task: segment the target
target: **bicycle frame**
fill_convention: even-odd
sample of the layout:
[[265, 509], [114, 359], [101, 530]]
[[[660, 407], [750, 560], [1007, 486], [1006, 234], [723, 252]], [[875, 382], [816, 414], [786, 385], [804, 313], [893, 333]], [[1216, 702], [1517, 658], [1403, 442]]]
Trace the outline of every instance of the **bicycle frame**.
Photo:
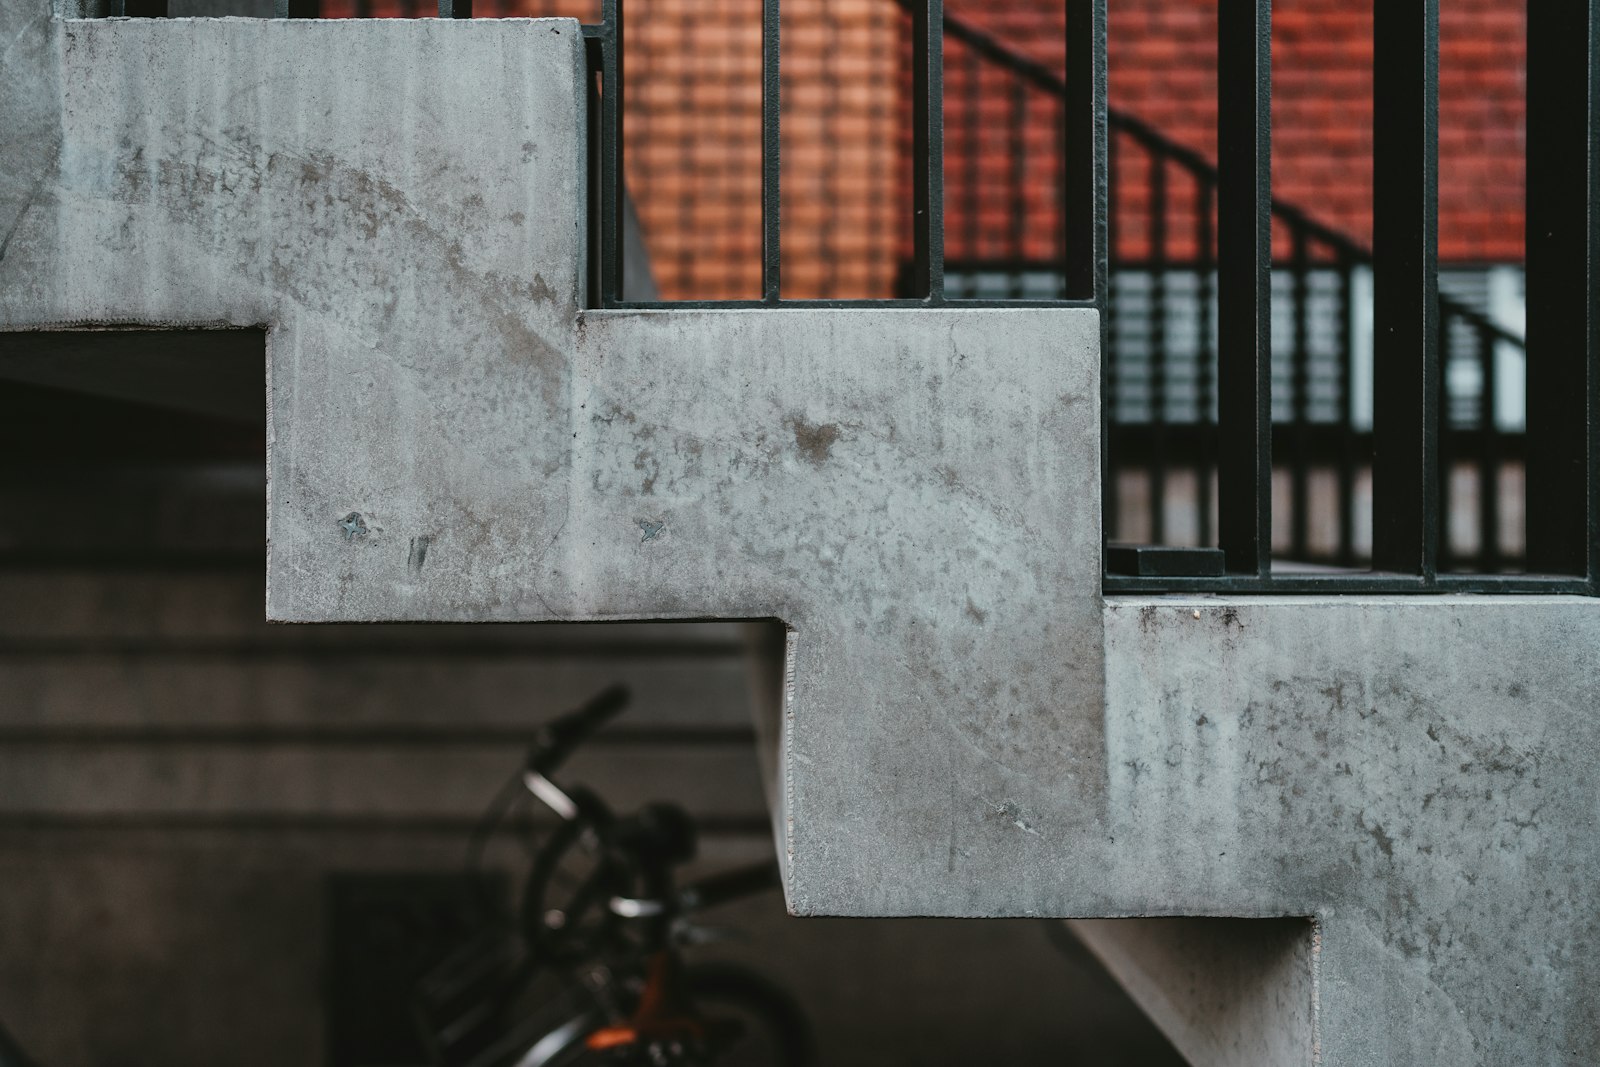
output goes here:
[[[691, 933], [685, 917], [780, 885], [777, 861], [745, 865], [678, 887], [674, 872], [695, 855], [696, 835], [693, 817], [673, 804], [652, 804], [620, 818], [592, 790], [565, 787], [556, 780], [560, 766], [598, 725], [621, 710], [627, 694], [613, 688], [580, 709], [542, 727], [517, 779], [519, 795], [533, 798], [559, 820], [537, 851], [522, 894], [518, 925], [523, 954], [491, 1001], [463, 1013], [450, 1034], [514, 1017], [512, 1005], [541, 973], [555, 972], [580, 1006], [554, 1024], [515, 1025], [464, 1061], [467, 1067], [536, 1067], [565, 1060], [578, 1046], [626, 1064], [636, 1051], [639, 1063], [705, 1062], [741, 1028], [704, 1017], [697, 1009], [678, 949]], [[576, 851], [589, 855], [594, 866], [558, 906], [550, 906], [551, 888], [561, 864]], [[512, 802], [504, 790], [489, 811], [493, 819], [475, 833], [469, 856], [476, 855]]]

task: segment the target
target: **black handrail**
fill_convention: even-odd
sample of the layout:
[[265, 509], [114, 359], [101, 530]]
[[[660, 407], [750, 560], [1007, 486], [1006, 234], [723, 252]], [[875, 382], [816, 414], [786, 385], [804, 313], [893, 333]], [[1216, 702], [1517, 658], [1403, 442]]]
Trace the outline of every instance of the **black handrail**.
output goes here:
[[[1262, 381], [1241, 397], [1222, 389], [1223, 380], [1250, 385], [1249, 374], [1222, 373], [1212, 331], [1218, 329], [1217, 228], [1214, 216], [1226, 183], [1215, 162], [1127, 111], [1108, 107], [1110, 228], [1144, 220], [1147, 252], [1126, 256], [1114, 239], [1108, 248], [1115, 283], [1107, 294], [1106, 401], [1108, 417], [1105, 523], [1114, 537], [1128, 506], [1144, 511], [1146, 529], [1137, 535], [1163, 545], [1175, 534], [1177, 513], [1186, 512], [1203, 546], [1227, 541], [1248, 546], [1258, 581], [1270, 582], [1269, 528], [1261, 514], [1239, 512], [1239, 500], [1261, 500], [1268, 469], [1287, 475], [1287, 551], [1294, 560], [1350, 567], [1359, 564], [1354, 515], [1359, 470], [1372, 469], [1376, 438], [1354, 415], [1354, 271], [1375, 264], [1374, 249], [1297, 205], [1253, 191], [1245, 210], [1261, 205], [1258, 245], [1231, 287], [1270, 296], [1264, 273], [1271, 256], [1268, 221], [1283, 229], [1289, 253], [1276, 266], [1289, 282], [1279, 297], [1285, 300], [1278, 405], [1271, 404]], [[1506, 346], [1526, 355], [1525, 341], [1455, 295], [1438, 294], [1439, 366], [1473, 363], [1479, 371], [1478, 396], [1449, 398], [1441, 374], [1426, 388], [1434, 395], [1406, 406], [1437, 420], [1437, 455], [1423, 460], [1439, 470], [1433, 521], [1439, 528], [1437, 556], [1426, 569], [1467, 567], [1488, 575], [1520, 562], [1500, 531], [1500, 476], [1505, 464], [1522, 464], [1521, 433], [1498, 426], [1496, 363]], [[959, 69], [971, 84], [987, 70], [1008, 76], [1012, 125], [1045, 122], [1019, 103], [1026, 92], [1039, 92], [1042, 105], [1066, 107], [1072, 97], [1064, 75], [957, 16], [944, 16], [946, 38], [964, 47]], [[977, 243], [979, 206], [987, 199], [971, 143], [964, 171], [967, 258], [956, 261], [972, 292], [1009, 275], [1015, 297], [1028, 273], [1059, 271], [1059, 265], [1028, 254], [1016, 219], [1030, 191], [1024, 165], [1014, 159], [1003, 193], [1013, 204], [1008, 257], [980, 256]], [[1464, 466], [1475, 472], [1477, 545], [1455, 553], [1448, 530], [1450, 473]], [[1233, 148], [1243, 151], [1260, 133], [1259, 71], [1233, 81], [1232, 117], [1249, 121], [1233, 128]], [[1249, 314], [1223, 348], [1250, 367], [1273, 357], [1264, 325]], [[1197, 300], [1197, 352], [1179, 356], [1171, 344], [1171, 300]], [[1118, 218], [1119, 169], [1131, 152], [1141, 157], [1147, 195], [1124, 220]], [[1337, 484], [1334, 523], [1313, 535], [1313, 471], [1332, 469]], [[1234, 475], [1221, 495], [1234, 501], [1218, 531], [1212, 516], [1214, 470]], [[1313, 304], [1332, 302], [1335, 321], [1330, 338], [1312, 330]], [[1194, 215], [1171, 215], [1173, 187], [1193, 186]], [[1180, 472], [1194, 477], [1193, 500], [1168, 501], [1168, 488]], [[1250, 42], [1233, 60], [1248, 66], [1258, 45], [1248, 23], [1227, 39]], [[1184, 222], [1193, 227], [1188, 259], [1173, 259], [1174, 234]], [[1249, 442], [1220, 430], [1253, 413], [1256, 432]], [[1194, 275], [1193, 295], [1185, 298], [1173, 272]], [[1241, 0], [1234, 13], [1259, 20], [1260, 6]], [[1024, 152], [1025, 139], [1012, 130], [1013, 155]], [[902, 11], [916, 11], [918, 0], [896, 0]], [[1390, 441], [1385, 455], [1405, 454]]]
[[[1058, 99], [1066, 100], [1067, 88], [1064, 78], [1046, 65], [1014, 49], [947, 11], [943, 19], [947, 37], [961, 42], [977, 54], [1001, 66]], [[1108, 125], [1111, 131], [1129, 136], [1154, 157], [1181, 168], [1201, 183], [1214, 185], [1219, 178], [1216, 164], [1194, 149], [1169, 137], [1151, 124], [1119, 108], [1107, 106]], [[1271, 202], [1272, 214], [1291, 230], [1328, 247], [1337, 256], [1365, 266], [1373, 262], [1372, 250], [1355, 237], [1311, 216], [1301, 207], [1274, 197]], [[1522, 349], [1525, 341], [1469, 306], [1442, 292], [1439, 296], [1441, 313], [1457, 317], [1477, 331]], [[919, 6], [914, 0], [894, 0], [907, 13]]]

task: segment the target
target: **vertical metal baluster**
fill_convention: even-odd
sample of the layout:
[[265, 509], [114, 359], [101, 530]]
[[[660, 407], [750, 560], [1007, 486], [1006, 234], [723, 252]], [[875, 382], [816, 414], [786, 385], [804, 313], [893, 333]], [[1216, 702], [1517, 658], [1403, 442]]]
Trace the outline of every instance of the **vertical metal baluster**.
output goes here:
[[1024, 295], [1023, 284], [1024, 280], [1023, 265], [1027, 259], [1025, 245], [1028, 219], [1027, 200], [1027, 179], [1028, 85], [1022, 78], [1014, 75], [1009, 121], [1011, 129], [1010, 160], [1011, 165], [1009, 198], [1010, 214], [1009, 254], [1011, 261], [1009, 290], [1011, 299], [1020, 299]]
[[1114, 295], [1115, 267], [1120, 264], [1117, 247], [1120, 231], [1118, 216], [1120, 197], [1118, 193], [1119, 155], [1116, 137], [1107, 138], [1106, 245], [1109, 260], [1105, 287], [1103, 311], [1102, 406], [1103, 438], [1102, 523], [1107, 541], [1120, 537], [1120, 499], [1118, 491], [1120, 467], [1119, 453], [1111, 439], [1120, 417], [1120, 371], [1122, 364], [1121, 333], [1118, 327], [1118, 303]]
[[1373, 538], [1375, 569], [1432, 577], [1437, 573], [1440, 544], [1440, 337], [1437, 280], [1438, 0], [1381, 0], [1374, 12], [1374, 244], [1375, 274]]
[[622, 297], [621, 202], [620, 190], [623, 161], [623, 61], [623, 0], [602, 0], [602, 24], [606, 29], [602, 41], [602, 89], [600, 131], [600, 283], [598, 306], [613, 307]]
[[1071, 202], [1066, 195], [1068, 156], [1069, 150], [1065, 123], [1066, 99], [1058, 101], [1047, 99], [1046, 106], [1052, 109], [1058, 121], [1052, 122], [1053, 138], [1052, 166], [1056, 169], [1052, 176], [1056, 179], [1054, 186], [1061, 194], [1056, 205], [1057, 216], [1054, 231], [1054, 260], [1057, 272], [1051, 295], [1058, 300], [1068, 300], [1069, 286], [1069, 238], [1066, 217]]
[[599, 307], [599, 295], [602, 289], [601, 276], [602, 265], [599, 206], [602, 186], [600, 161], [601, 129], [601, 80], [604, 63], [604, 41], [592, 32], [596, 27], [584, 25], [585, 40], [587, 108], [587, 174], [588, 182], [586, 307]]
[[472, 18], [472, 0], [438, 0], [438, 17], [442, 19], [461, 18]]
[[1499, 482], [1500, 464], [1499, 433], [1496, 404], [1498, 390], [1497, 371], [1497, 342], [1492, 331], [1481, 324], [1476, 332], [1481, 382], [1478, 417], [1480, 438], [1478, 454], [1479, 534], [1479, 570], [1487, 574], [1498, 573], [1502, 563], [1499, 548]]
[[943, 196], [943, 0], [924, 0], [913, 5], [912, 29], [913, 91], [913, 172], [914, 209], [913, 228], [914, 261], [913, 294], [925, 298], [934, 304], [944, 301]]
[[1438, 551], [1437, 570], [1448, 572], [1454, 568], [1457, 558], [1453, 540], [1452, 505], [1453, 487], [1452, 480], [1459, 426], [1452, 426], [1452, 411], [1447, 383], [1450, 364], [1454, 356], [1454, 337], [1448, 321], [1441, 321], [1438, 350], [1440, 371], [1435, 380], [1434, 402], [1437, 408], [1439, 429], [1437, 445], [1438, 493], [1437, 497], [1438, 529]]
[[967, 47], [964, 139], [966, 150], [964, 162], [963, 257], [967, 264], [965, 294], [974, 299], [980, 297], [979, 276], [976, 266], [981, 259], [979, 252], [980, 236], [981, 186], [982, 90], [982, 60], [978, 53]]
[[[320, 14], [320, 5], [318, 0], [275, 0], [275, 17], [282, 19], [299, 19], [318, 18]], [[159, 5], [164, 15], [166, 10], [166, 0], [128, 0], [130, 14], [134, 13], [133, 4], [155, 3]]]
[[768, 303], [777, 303], [781, 297], [780, 153], [781, 149], [780, 0], [763, 0], [762, 27], [762, 246], [763, 250], [762, 299]]
[[1165, 544], [1167, 380], [1168, 363], [1166, 308], [1167, 231], [1167, 195], [1165, 159], [1159, 154], [1151, 151], [1149, 158], [1147, 216], [1149, 238], [1148, 259], [1150, 274], [1150, 403], [1149, 504], [1151, 520], [1151, 541], [1157, 544]]
[[1292, 229], [1292, 334], [1291, 361], [1291, 429], [1293, 445], [1290, 512], [1292, 557], [1301, 561], [1309, 560], [1309, 482], [1308, 459], [1310, 423], [1310, 354], [1308, 313], [1309, 297], [1309, 240], [1304, 228], [1297, 224]]
[[1113, 256], [1114, 179], [1109, 121], [1106, 28], [1106, 0], [1067, 0], [1064, 123], [1068, 147], [1064, 162], [1065, 291], [1072, 297], [1095, 300], [1100, 320], [1102, 390], [1101, 417], [1102, 471], [1102, 545], [1117, 528], [1114, 458], [1109, 444], [1114, 387], [1111, 370], [1114, 359], [1114, 327], [1109, 264]]
[[1337, 560], [1340, 566], [1351, 567], [1355, 564], [1355, 472], [1356, 468], [1354, 414], [1354, 380], [1353, 277], [1355, 266], [1348, 253], [1341, 250], [1338, 261], [1339, 299], [1336, 328], [1336, 358], [1338, 362], [1338, 434], [1337, 505], [1338, 537]]
[[1531, 573], [1587, 575], [1592, 592], [1600, 593], [1600, 498], [1595, 469], [1600, 455], [1600, 299], [1595, 276], [1600, 267], [1600, 164], [1595, 142], [1600, 106], [1597, 100], [1597, 41], [1600, 1], [1578, 0], [1560, 3], [1529, 1], [1527, 16], [1526, 257], [1527, 297], [1526, 565]]
[[1219, 11], [1218, 225], [1219, 365], [1219, 540], [1229, 572], [1266, 577], [1270, 570], [1271, 530], [1270, 295], [1271, 247], [1270, 186], [1270, 76], [1271, 0], [1221, 0]]
[[1215, 189], [1211, 179], [1200, 177], [1197, 189], [1197, 249], [1198, 283], [1197, 408], [1196, 423], [1200, 444], [1196, 466], [1199, 540], [1201, 546], [1214, 546], [1212, 475], [1215, 468], [1215, 358], [1213, 304], [1215, 299], [1213, 218]]
[[1104, 299], [1104, 226], [1109, 222], [1108, 213], [1096, 209], [1106, 206], [1100, 180], [1105, 154], [1103, 40], [1104, 0], [1066, 0], [1066, 53], [1063, 106], [1063, 198], [1064, 296], [1073, 299]]

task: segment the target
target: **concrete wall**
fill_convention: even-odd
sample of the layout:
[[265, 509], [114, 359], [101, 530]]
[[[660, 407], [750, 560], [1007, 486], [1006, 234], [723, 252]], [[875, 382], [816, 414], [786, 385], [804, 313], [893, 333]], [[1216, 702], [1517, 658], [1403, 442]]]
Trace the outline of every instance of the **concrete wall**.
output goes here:
[[1582, 598], [1393, 598], [1113, 599], [1106, 610], [1109, 833], [1116, 835], [1129, 885], [1123, 902], [1146, 913], [1315, 916], [1321, 931], [1317, 963], [1320, 1045], [1324, 1063], [1588, 1063], [1600, 1056], [1600, 1021], [1594, 1013], [1600, 969], [1584, 948], [1600, 931], [1597, 900], [1600, 727], [1592, 714], [1600, 684], [1600, 606]]
[[[95, 348], [94, 379], [118, 400], [169, 401], [194, 365], [178, 358], [152, 397], [149, 376], [178, 343], [217, 368], [224, 393], [267, 345], [271, 611], [281, 619], [515, 619], [786, 614], [799, 624], [847, 591], [868, 623], [901, 633], [902, 652], [821, 628], [808, 638], [801, 702], [855, 711], [852, 644], [888, 673], [929, 647], [955, 660], [977, 643], [986, 613], [1008, 599], [1043, 613], [1060, 578], [1093, 581], [1092, 493], [1080, 524], [1054, 525], [1067, 453], [1037, 444], [1034, 427], [1080, 405], [1074, 448], [1093, 447], [1092, 315], [1002, 315], [1022, 354], [963, 316], [599, 316], [580, 323], [583, 158], [576, 27], [569, 23], [50, 22], [42, 5], [5, 0], [9, 42], [0, 117], [12, 131], [0, 169], [0, 325], [91, 334], [10, 333], [11, 378], [74, 385], [66, 364]], [[771, 849], [749, 737], [732, 724], [729, 630], [463, 629], [265, 629], [254, 580], [135, 567], [134, 573], [6, 573], [5, 731], [0, 740], [0, 863], [6, 868], [0, 996], [10, 1026], [48, 1062], [317, 1062], [328, 922], [323, 883], [329, 874], [452, 868], [468, 818], [516, 752], [530, 693], [556, 703], [620, 674], [669, 704], [640, 737], [601, 744], [575, 770], [624, 804], [671, 795], [709, 820], [711, 864]], [[1026, 1063], [1073, 1045], [1171, 1062], [1171, 1053], [1078, 955], [1064, 965], [1038, 927], [800, 926], [753, 902], [743, 916], [757, 931], [743, 952], [798, 989], [826, 1028], [835, 1063], [987, 1053]], [[148, 481], [29, 479], [26, 465], [10, 480], [17, 535], [54, 555], [103, 539], [139, 559], [144, 519], [229, 549], [260, 540], [260, 516], [233, 504], [151, 506]], [[879, 501], [869, 526], [839, 528], [817, 549], [839, 489]], [[1004, 544], [1029, 535], [1061, 547], [1048, 575], [1011, 567]], [[730, 472], [711, 494], [655, 472], [679, 462]], [[952, 501], [988, 538], [977, 551], [933, 522]], [[851, 569], [854, 557], [877, 560], [878, 576], [807, 591], [803, 577]], [[907, 559], [938, 608], [902, 614], [897, 601]], [[93, 496], [94, 521], [50, 522], [74, 501]], [[999, 359], [1014, 368], [1006, 391], [975, 367]], [[729, 531], [766, 531], [744, 554], [727, 552]], [[220, 328], [219, 341], [164, 331], [172, 325]], [[1020, 422], [992, 427], [980, 415], [1000, 403]], [[721, 374], [719, 351], [743, 354], [742, 374]], [[684, 379], [693, 354], [718, 390]], [[1028, 396], [1049, 363], [1061, 389]], [[113, 390], [105, 358], [136, 370]], [[981, 579], [961, 573], [961, 558], [994, 563]], [[945, 439], [975, 457], [964, 464], [942, 454]], [[702, 604], [709, 571], [723, 604]]]
[[[248, 334], [107, 332], [40, 335], [76, 343], [37, 360], [11, 333], [0, 350], [0, 1018], [44, 1064], [354, 1064], [419, 1062], [394, 1054], [372, 1059], [374, 1034], [403, 1047], [411, 1023], [393, 1000], [382, 1015], [369, 988], [448, 935], [462, 896], [458, 875], [469, 830], [542, 718], [619, 679], [634, 689], [634, 706], [569, 764], [572, 775], [624, 808], [660, 798], [686, 804], [700, 819], [703, 872], [774, 853], [750, 716], [745, 627], [738, 624], [271, 626], [262, 618], [263, 408], [258, 381], [195, 373], [165, 408], [142, 404], [170, 364], [225, 370]], [[1001, 1057], [1008, 1063], [1056, 1063], [1064, 1047], [1107, 1061], [1177, 1065], [1177, 1057], [1087, 954], [1053, 942], [1041, 924], [793, 920], [774, 891], [704, 917], [740, 936], [693, 952], [754, 965], [799, 996], [833, 1065]], [[96, 393], [15, 381], [41, 367], [87, 371]], [[526, 865], [517, 834], [503, 834], [490, 855], [514, 885]], [[244, 414], [237, 425], [181, 409]]]
[[[337, 997], [329, 987], [337, 939], [352, 935], [332, 909], [331, 887], [352, 875], [447, 878], [460, 868], [467, 833], [540, 718], [619, 678], [633, 687], [635, 706], [570, 765], [572, 774], [622, 806], [669, 797], [703, 818], [701, 871], [772, 853], [750, 730], [742, 633], [733, 625], [274, 628], [262, 622], [260, 565], [175, 569], [174, 562], [108, 566], [81, 549], [79, 564], [47, 568], [0, 564], [0, 1019], [43, 1064], [333, 1064]], [[805, 922], [788, 917], [776, 892], [706, 917], [741, 936], [695, 953], [755, 965], [802, 999], [831, 1063], [936, 1062], [993, 1053], [1012, 1063], [1051, 1063], [1068, 1047], [1114, 1062], [1174, 1065], [1180, 1061], [1090, 958], [1058, 951], [1039, 924]], [[516, 840], [504, 836], [491, 861], [514, 876], [523, 869]], [[124, 538], [138, 522], [130, 516], [111, 535]]]
[[[392, 22], [66, 21], [39, 30], [20, 15], [38, 94], [57, 106], [17, 115], [33, 133], [7, 160], [15, 187], [31, 181], [0, 276], [0, 321], [21, 329], [110, 321], [268, 327], [268, 616], [285, 621], [781, 618], [798, 632], [785, 709], [783, 821], [791, 906], [806, 912], [984, 911], [1011, 898], [994, 876], [1015, 862], [1009, 835], [1052, 795], [1089, 796], [1098, 773], [1100, 683], [1097, 320], [1089, 310], [578, 313], [584, 271], [584, 133], [578, 32], [573, 22]], [[889, 793], [835, 751], [883, 768], [935, 759], [948, 779], [935, 802], [917, 792]], [[1046, 745], [1028, 728], [1070, 707]]]
[[1311, 922], [1301, 919], [1156, 919], [1080, 919], [1067, 922], [1072, 933], [1097, 954], [1126, 990], [1183, 1052], [1190, 1064], [1238, 1067], [1276, 1067], [1307, 1062], [1318, 1048], [1316, 972], [1318, 937]]
[[[1218, 1043], [1194, 1022], [1206, 999], [1173, 995], [1163, 1021], [1198, 1064], [1247, 1048], [1340, 1064], [1584, 1062], [1600, 1057], [1600, 1027], [1587, 1010], [1600, 985], [1584, 946], [1594, 936], [1596, 604], [1575, 599], [1100, 600], [1098, 325], [1092, 312], [1068, 310], [581, 313], [584, 215], [580, 45], [572, 23], [48, 22], [37, 0], [2, 0], [13, 26], [0, 120], [18, 131], [0, 168], [0, 325], [26, 330], [111, 322], [267, 328], [269, 420], [268, 613], [286, 622], [780, 618], [792, 629], [781, 692], [771, 694], [782, 780], [775, 807], [791, 908], [804, 914], [1310, 917], [1321, 938], [1256, 993], [1290, 1007], [1237, 1012], [1274, 1032]], [[1135, 959], [1193, 960], [1141, 925], [1121, 938], [1101, 927], [1098, 952], [1133, 979]]]

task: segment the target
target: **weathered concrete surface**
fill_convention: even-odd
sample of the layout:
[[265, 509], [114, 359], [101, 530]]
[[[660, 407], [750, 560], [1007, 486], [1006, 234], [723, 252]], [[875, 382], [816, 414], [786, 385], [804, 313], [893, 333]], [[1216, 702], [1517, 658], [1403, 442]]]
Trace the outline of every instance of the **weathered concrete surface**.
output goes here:
[[[1095, 377], [1093, 314], [1043, 311], [964, 313], [757, 312], [589, 313], [578, 328], [567, 387], [550, 404], [514, 394], [497, 410], [463, 412], [461, 440], [433, 446], [457, 472], [443, 483], [403, 451], [352, 452], [313, 485], [453, 486], [449, 493], [352, 503], [330, 496], [304, 508], [275, 499], [269, 579], [272, 614], [283, 619], [781, 618], [794, 631], [784, 699], [782, 827], [791, 906], [800, 912], [849, 914], [1002, 911], [1030, 878], [1040, 900], [1056, 871], [1026, 864], [1030, 813], [1055, 808], [1088, 826], [1101, 769]], [[499, 484], [474, 481], [494, 433], [554, 421], [563, 447], [502, 506]], [[885, 789], [885, 778], [933, 767], [941, 777], [936, 789]], [[358, 510], [369, 530], [349, 537], [336, 520]], [[427, 537], [427, 567], [410, 566], [408, 546]], [[388, 427], [405, 440], [422, 431], [398, 420]], [[506, 397], [502, 382], [483, 380], [484, 396]], [[356, 406], [339, 417], [369, 426]]]
[[1571, 1064], [1600, 1062], [1600, 964], [1588, 949], [1600, 934], [1600, 767], [1600, 721], [1600, 604], [1581, 598], [1113, 599], [1106, 609], [1107, 831], [1117, 837], [1124, 906], [1146, 914], [1315, 915], [1321, 934], [1317, 965], [1322, 1063]]
[[[268, 615], [280, 620], [494, 620], [781, 617], [796, 633], [785, 703], [783, 825], [793, 907], [808, 912], [1004, 911], [1018, 892], [1042, 901], [1054, 872], [1029, 862], [1016, 843], [1038, 837], [1029, 820], [1051, 806], [1092, 827], [1101, 771], [1097, 326], [1093, 312], [1043, 309], [981, 312], [787, 311], [578, 315], [583, 259], [584, 128], [577, 26], [569, 22], [384, 23], [112, 20], [49, 23], [33, 61], [57, 108], [4, 169], [36, 176], [0, 273], [0, 322], [14, 329], [95, 323], [265, 325], [270, 369]], [[898, 772], [934, 762], [942, 777], [933, 793], [885, 787]]]
[[[48, 328], [86, 323], [264, 325], [269, 328], [271, 510], [274, 516], [311, 516], [346, 542], [346, 558], [326, 570], [307, 562], [308, 596], [337, 585], [394, 542], [385, 515], [434, 508], [411, 536], [487, 523], [471, 510], [494, 503], [494, 525], [535, 529], [565, 512], [564, 494], [548, 481], [564, 455], [564, 419], [528, 418], [490, 445], [479, 433], [485, 414], [563, 410], [585, 248], [581, 40], [573, 21], [367, 22], [196, 20], [56, 22], [7, 0], [18, 33], [6, 69], [25, 87], [0, 104], [26, 133], [6, 149], [3, 186], [7, 245], [0, 263], [0, 321], [11, 328]], [[271, 554], [275, 570], [302, 565], [293, 543], [280, 539]], [[353, 512], [371, 516], [352, 521], [350, 537], [335, 525]], [[384, 470], [361, 458], [380, 455], [393, 461]], [[465, 470], [450, 467], [464, 453], [475, 456]], [[439, 499], [439, 485], [454, 485], [453, 499]], [[402, 541], [401, 558], [424, 555]]]
[[43, 0], [0, 0], [7, 17], [1, 127], [17, 130], [0, 155], [0, 326], [16, 331], [100, 324], [266, 326], [270, 385], [269, 615], [298, 621], [780, 618], [792, 628], [781, 708], [779, 824], [793, 909], [814, 914], [1315, 916], [1324, 936], [1315, 967], [1323, 1063], [1589, 1063], [1598, 1058], [1594, 937], [1597, 605], [1580, 600], [1099, 601], [1098, 323], [1080, 310], [582, 313], [584, 168], [580, 43], [573, 22], [51, 22]]
[[[566, 509], [563, 494], [546, 484], [563, 456], [564, 426], [548, 418], [524, 420], [488, 448], [473, 413], [564, 408], [566, 369], [584, 264], [581, 42], [573, 22], [278, 22], [218, 20], [24, 22], [20, 42], [45, 41], [8, 72], [33, 63], [33, 89], [7, 98], [54, 103], [50, 121], [27, 114], [29, 134], [5, 159], [9, 243], [0, 266], [0, 321], [15, 329], [89, 323], [265, 325], [269, 328], [271, 523], [310, 515], [346, 542], [344, 560], [304, 562], [291, 540], [273, 546], [273, 568], [308, 566], [301, 584], [336, 588], [394, 542], [385, 515], [436, 508], [411, 536], [483, 522], [470, 509], [495, 500], [494, 522], [537, 528]], [[366, 534], [346, 536], [335, 524], [354, 512], [371, 516], [349, 524]], [[470, 452], [479, 457], [462, 470], [447, 462]], [[385, 469], [361, 457], [399, 457]], [[438, 499], [439, 485], [456, 486], [453, 500]]]
[[1170, 918], [1068, 920], [1071, 931], [1095, 953], [1144, 1011], [1183, 1052], [1191, 1067], [1283, 1067], [1311, 1062], [1316, 1045], [1315, 932], [1311, 923], [1302, 919], [1263, 920]]
[[[858, 914], [955, 913], [1002, 909], [1034, 876], [1018, 843], [1030, 813], [1056, 804], [1090, 820], [1100, 776], [1096, 319], [1086, 312], [754, 312], [588, 314], [578, 344], [570, 499], [574, 523], [549, 548], [539, 584], [551, 609], [593, 617], [778, 616], [795, 630], [784, 696], [785, 836], [791, 906], [801, 912]], [[893, 788], [902, 775], [916, 776], [917, 788]]]

